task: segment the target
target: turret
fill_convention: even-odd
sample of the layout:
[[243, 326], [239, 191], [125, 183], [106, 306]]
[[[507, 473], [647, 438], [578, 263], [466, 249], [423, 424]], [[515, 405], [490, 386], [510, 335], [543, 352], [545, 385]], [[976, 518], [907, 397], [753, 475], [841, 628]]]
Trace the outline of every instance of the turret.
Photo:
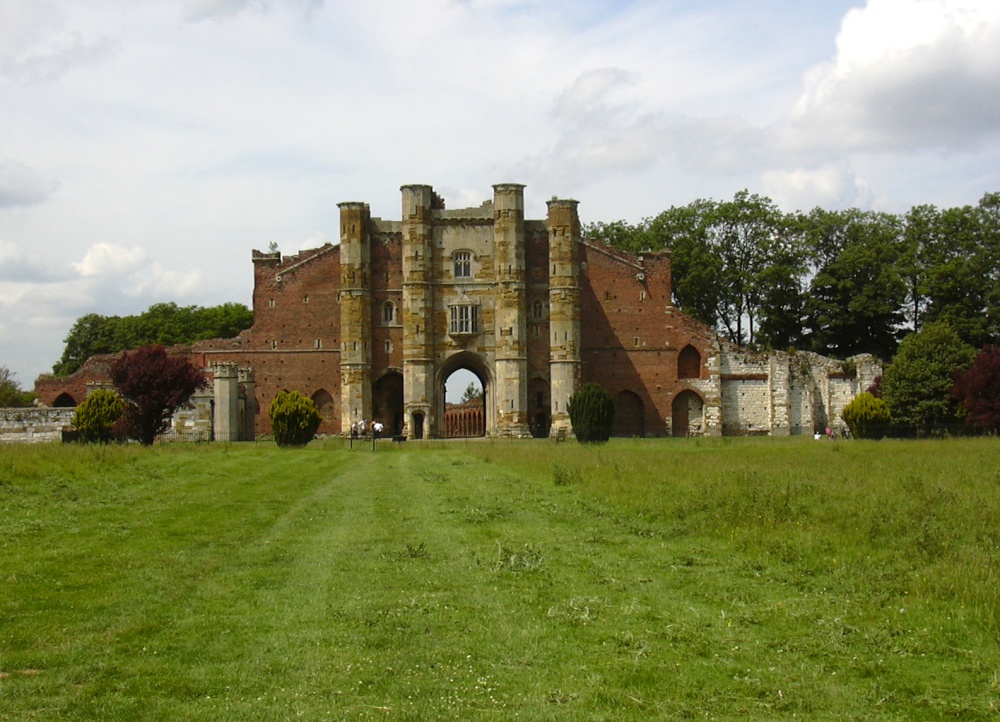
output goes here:
[[372, 411], [371, 392], [371, 252], [369, 235], [370, 211], [367, 204], [355, 202], [338, 203], [340, 211], [341, 239], [340, 265], [341, 371], [341, 428], [346, 431], [355, 420], [371, 418]]
[[495, 348], [496, 386], [493, 398], [496, 405], [496, 422], [498, 434], [530, 437], [527, 391], [527, 356], [525, 257], [524, 186], [519, 184], [494, 184], [494, 270], [496, 282], [495, 307]]
[[548, 201], [550, 341], [550, 369], [552, 412], [551, 435], [557, 435], [561, 429], [566, 436], [572, 433], [568, 412], [568, 402], [579, 386], [581, 374], [580, 335], [580, 226], [576, 200], [554, 200]]
[[434, 198], [432, 187], [425, 185], [408, 185], [402, 187], [402, 245], [403, 291], [402, 302], [404, 401], [405, 412], [404, 433], [414, 438], [426, 438], [434, 427], [434, 291], [432, 211]]

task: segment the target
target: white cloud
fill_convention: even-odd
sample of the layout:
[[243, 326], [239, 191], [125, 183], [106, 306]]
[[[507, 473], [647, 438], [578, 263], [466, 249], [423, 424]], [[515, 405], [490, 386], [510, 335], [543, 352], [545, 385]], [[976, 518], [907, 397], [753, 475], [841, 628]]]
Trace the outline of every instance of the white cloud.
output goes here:
[[140, 247], [126, 248], [108, 243], [96, 243], [90, 247], [82, 261], [72, 263], [73, 267], [84, 277], [97, 276], [120, 275], [132, 271], [146, 259], [146, 252]]
[[837, 40], [837, 54], [833, 60], [808, 71], [804, 91], [792, 110], [793, 129], [808, 135], [811, 143], [860, 150], [878, 150], [927, 147], [968, 148], [1000, 132], [1000, 53], [1000, 4], [994, 0], [870, 0], [865, 7], [848, 12]]
[[762, 178], [765, 194], [783, 207], [806, 210], [818, 206], [828, 209], [842, 209], [852, 207], [869, 208], [876, 200], [872, 191], [846, 161], [814, 168], [797, 168], [790, 170], [776, 170], [763, 173]]

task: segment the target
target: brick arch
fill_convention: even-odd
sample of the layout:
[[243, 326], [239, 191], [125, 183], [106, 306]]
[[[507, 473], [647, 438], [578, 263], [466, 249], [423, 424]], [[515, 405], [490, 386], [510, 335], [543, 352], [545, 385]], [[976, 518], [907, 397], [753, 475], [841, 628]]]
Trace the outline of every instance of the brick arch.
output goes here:
[[623, 390], [614, 398], [615, 411], [612, 428], [612, 436], [619, 437], [643, 437], [645, 433], [645, 411], [642, 399], [635, 393], [629, 390]]
[[697, 379], [701, 377], [701, 354], [695, 347], [689, 344], [682, 349], [678, 356], [677, 369], [677, 375], [678, 379]]
[[683, 437], [691, 435], [702, 435], [704, 431], [704, 402], [699, 394], [688, 389], [677, 394], [674, 398], [672, 404], [672, 435], [676, 437]]
[[78, 405], [74, 397], [66, 391], [58, 395], [54, 400], [52, 404], [53, 407], [62, 408], [70, 408], [75, 407]]
[[325, 389], [318, 389], [311, 397], [322, 418], [323, 422], [328, 423], [335, 421], [337, 418], [335, 401], [330, 393]]

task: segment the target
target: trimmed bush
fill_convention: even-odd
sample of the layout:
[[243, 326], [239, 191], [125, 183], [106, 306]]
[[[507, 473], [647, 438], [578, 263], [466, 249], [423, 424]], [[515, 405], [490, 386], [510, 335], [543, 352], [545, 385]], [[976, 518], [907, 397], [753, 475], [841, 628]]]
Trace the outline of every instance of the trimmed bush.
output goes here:
[[271, 404], [269, 414], [273, 435], [278, 446], [304, 446], [313, 439], [320, 423], [321, 417], [313, 401], [297, 391], [288, 392], [280, 391]]
[[125, 403], [121, 397], [113, 391], [104, 389], [98, 389], [89, 395], [75, 410], [72, 420], [72, 425], [79, 431], [81, 440], [88, 443], [107, 443], [119, 437], [114, 428], [121, 418], [125, 410]]
[[591, 383], [585, 385], [570, 398], [568, 405], [568, 410], [573, 431], [578, 441], [584, 443], [606, 441], [610, 438], [614, 413], [614, 403], [612, 398], [600, 385]]
[[853, 437], [861, 439], [880, 439], [886, 435], [891, 418], [889, 407], [883, 400], [868, 392], [862, 392], [843, 409], [841, 416], [848, 426]]

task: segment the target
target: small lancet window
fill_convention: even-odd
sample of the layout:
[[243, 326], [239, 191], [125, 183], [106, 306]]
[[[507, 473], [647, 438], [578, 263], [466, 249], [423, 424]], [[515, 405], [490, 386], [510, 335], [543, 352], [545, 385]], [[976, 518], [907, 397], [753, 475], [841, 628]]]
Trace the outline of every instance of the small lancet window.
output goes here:
[[471, 266], [472, 254], [468, 251], [458, 251], [453, 254], [454, 274], [454, 278], [471, 278]]

